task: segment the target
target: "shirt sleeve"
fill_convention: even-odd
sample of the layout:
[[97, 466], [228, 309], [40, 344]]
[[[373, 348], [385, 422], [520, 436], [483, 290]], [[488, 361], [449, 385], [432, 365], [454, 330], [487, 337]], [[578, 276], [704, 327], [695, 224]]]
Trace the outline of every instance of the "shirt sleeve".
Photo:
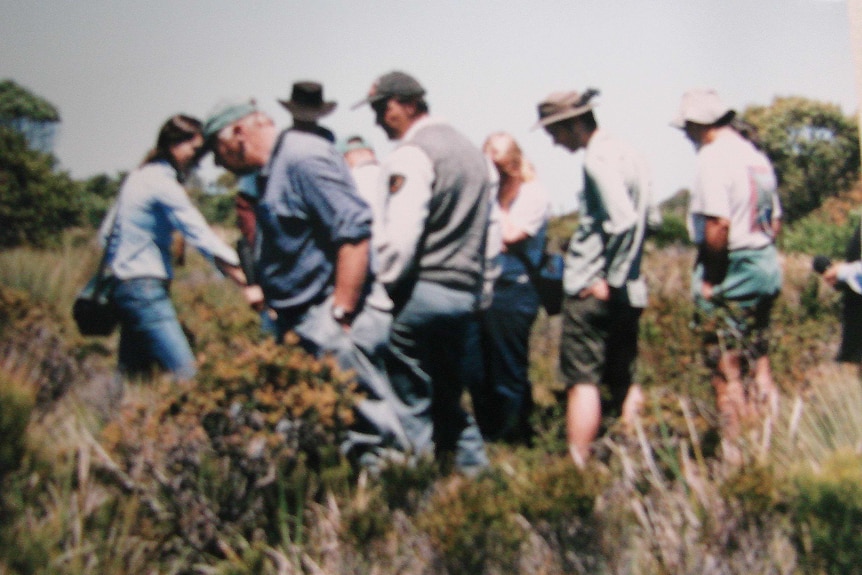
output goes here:
[[380, 184], [384, 189], [381, 193], [386, 195], [383, 224], [381, 230], [382, 236], [378, 245], [379, 280], [388, 287], [395, 285], [407, 275], [412, 268], [418, 244], [424, 230], [429, 211], [434, 175], [433, 165], [430, 159], [420, 148], [412, 145], [402, 145], [394, 150], [382, 164]]
[[239, 259], [237, 253], [211, 229], [198, 209], [194, 206], [184, 188], [178, 182], [166, 177], [157, 187], [158, 201], [166, 210], [175, 227], [208, 259], [218, 258], [231, 265], [239, 266]]
[[839, 265], [838, 270], [837, 279], [841, 282], [845, 284], [856, 293], [862, 294], [862, 261], [857, 260], [853, 262], [843, 263]]
[[698, 159], [697, 171], [695, 186], [698, 196], [698, 200], [696, 212], [702, 215], [727, 219], [731, 219], [730, 198], [728, 191], [730, 184], [728, 178], [732, 171], [722, 166], [709, 155], [702, 154]]
[[347, 167], [332, 156], [313, 156], [296, 165], [297, 171], [292, 183], [301, 191], [304, 202], [321, 221], [330, 235], [329, 239], [333, 244], [354, 243], [371, 237], [372, 213], [370, 208], [356, 191], [355, 185]]
[[535, 236], [548, 219], [550, 208], [550, 203], [544, 187], [537, 180], [523, 184], [507, 215], [509, 222], [530, 236]]
[[605, 156], [589, 157], [584, 167], [598, 190], [606, 216], [605, 220], [602, 224], [605, 233], [613, 235], [620, 234], [634, 226], [637, 221], [637, 213], [628, 193], [623, 171], [620, 166], [615, 166]]

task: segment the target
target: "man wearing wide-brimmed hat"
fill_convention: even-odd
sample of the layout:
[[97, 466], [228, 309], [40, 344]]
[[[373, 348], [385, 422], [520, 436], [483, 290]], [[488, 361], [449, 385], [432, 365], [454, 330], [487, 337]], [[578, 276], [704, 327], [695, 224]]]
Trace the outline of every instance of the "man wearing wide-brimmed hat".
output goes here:
[[333, 352], [343, 368], [355, 370], [360, 388], [368, 397], [357, 406], [361, 433], [351, 433], [343, 448], [362, 463], [373, 465], [386, 448], [406, 449], [407, 444], [392, 403], [394, 396], [382, 368], [380, 354], [387, 341], [391, 315], [363, 304], [373, 282], [369, 263], [372, 211], [357, 193], [347, 165], [334, 144], [334, 134], [317, 124], [319, 119], [331, 113], [337, 105], [324, 99], [321, 84], [307, 81], [294, 83], [290, 99], [279, 101], [293, 115], [294, 125], [280, 134], [269, 117], [249, 104], [226, 105], [212, 114], [204, 126], [204, 134], [218, 164], [239, 175], [257, 171], [258, 198], [255, 207], [257, 233], [256, 270], [268, 306], [277, 313], [277, 333], [280, 341], [288, 331], [297, 334], [303, 347], [317, 355]]
[[[774, 241], [779, 228], [781, 213], [775, 174], [768, 158], [731, 126], [735, 113], [712, 89], [693, 89], [683, 95], [679, 111], [670, 125], [683, 131], [697, 150], [697, 170], [689, 204], [689, 231], [699, 251], [692, 279], [692, 289], [697, 311], [696, 319], [705, 343], [725, 439], [732, 439], [739, 434], [740, 425], [776, 409], [777, 393], [772, 379], [767, 350], [767, 333], [770, 310], [781, 288], [781, 271]], [[753, 363], [754, 386], [746, 391], [743, 381], [743, 371], [748, 363]]]
[[584, 148], [584, 184], [580, 202], [578, 226], [568, 246], [564, 276], [563, 332], [560, 347], [560, 371], [567, 390], [567, 435], [570, 453], [577, 466], [583, 466], [589, 456], [592, 443], [599, 431], [602, 414], [621, 415], [629, 422], [639, 407], [641, 395], [639, 386], [633, 382], [636, 356], [639, 318], [646, 303], [646, 285], [640, 271], [642, 249], [649, 217], [654, 215], [650, 172], [643, 158], [632, 147], [598, 127], [593, 111], [598, 91], [590, 89], [583, 93], [573, 91], [552, 93], [538, 105], [539, 120], [535, 127], [543, 127], [555, 143], [573, 153]]

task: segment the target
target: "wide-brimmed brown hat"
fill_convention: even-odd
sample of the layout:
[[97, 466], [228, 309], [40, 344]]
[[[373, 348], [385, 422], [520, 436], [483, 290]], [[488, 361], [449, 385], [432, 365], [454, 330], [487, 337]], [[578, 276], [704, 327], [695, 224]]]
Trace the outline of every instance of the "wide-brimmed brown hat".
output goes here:
[[306, 121], [314, 121], [332, 112], [336, 108], [337, 103], [333, 101], [329, 102], [324, 101], [323, 96], [323, 88], [321, 84], [317, 82], [307, 81], [301, 81], [293, 84], [291, 96], [290, 100], [279, 100], [279, 103], [289, 110], [295, 120]]
[[575, 91], [553, 92], [537, 105], [539, 120], [533, 127], [533, 129], [550, 125], [563, 120], [581, 115], [593, 109], [598, 104], [592, 99], [599, 94], [598, 90], [590, 88], [583, 93]]

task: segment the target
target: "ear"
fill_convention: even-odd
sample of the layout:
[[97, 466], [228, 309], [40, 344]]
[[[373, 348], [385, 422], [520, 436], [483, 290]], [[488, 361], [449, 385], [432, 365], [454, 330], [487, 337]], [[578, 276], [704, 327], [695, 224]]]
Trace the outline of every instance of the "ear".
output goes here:
[[418, 107], [416, 102], [408, 100], [404, 102], [399, 102], [399, 104], [403, 106], [406, 112], [410, 118], [415, 118], [418, 114]]

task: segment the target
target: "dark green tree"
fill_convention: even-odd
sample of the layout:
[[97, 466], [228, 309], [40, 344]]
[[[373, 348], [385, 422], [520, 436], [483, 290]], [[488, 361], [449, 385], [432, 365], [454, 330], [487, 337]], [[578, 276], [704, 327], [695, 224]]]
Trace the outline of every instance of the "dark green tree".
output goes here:
[[55, 171], [55, 159], [50, 155], [29, 148], [23, 135], [10, 127], [0, 126], [0, 246], [8, 247], [26, 244], [37, 246], [45, 246], [57, 242], [62, 230], [80, 224], [81, 208], [81, 185], [70, 178], [67, 173]]
[[99, 225], [118, 194], [121, 185], [126, 173], [122, 171], [114, 176], [105, 173], [92, 176], [83, 182], [83, 195], [81, 201], [82, 216], [81, 218], [82, 224], [95, 227]]
[[796, 220], [817, 208], [827, 199], [849, 189], [858, 177], [860, 165], [859, 134], [856, 118], [846, 116], [839, 106], [799, 97], [775, 98], [771, 106], [756, 106], [746, 109], [742, 118], [756, 127], [761, 147], [772, 161], [779, 179], [779, 188], [786, 221]]
[[44, 152], [51, 152], [53, 147], [53, 140], [60, 117], [56, 108], [49, 102], [25, 89], [11, 80], [2, 80], [0, 84], [0, 125], [12, 128], [24, 135], [31, 147]]

